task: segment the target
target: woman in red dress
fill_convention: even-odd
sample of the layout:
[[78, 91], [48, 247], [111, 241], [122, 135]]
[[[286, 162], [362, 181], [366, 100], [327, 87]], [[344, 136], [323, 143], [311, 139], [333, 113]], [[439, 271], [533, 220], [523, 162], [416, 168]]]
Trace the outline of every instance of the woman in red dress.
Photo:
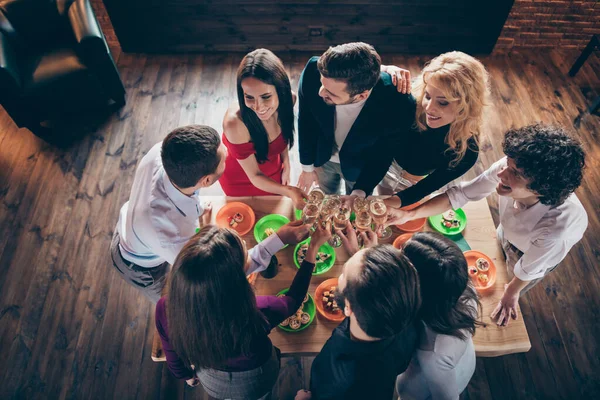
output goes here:
[[270, 51], [265, 49], [257, 49], [246, 55], [238, 68], [237, 79], [238, 104], [231, 106], [224, 117], [223, 126], [223, 142], [228, 150], [225, 172], [219, 181], [226, 195], [231, 196], [251, 196], [277, 194], [291, 198], [296, 208], [303, 209], [305, 195], [299, 188], [290, 185], [290, 169], [289, 150], [294, 144], [294, 117], [293, 108], [296, 96], [292, 93], [290, 82], [281, 60]]

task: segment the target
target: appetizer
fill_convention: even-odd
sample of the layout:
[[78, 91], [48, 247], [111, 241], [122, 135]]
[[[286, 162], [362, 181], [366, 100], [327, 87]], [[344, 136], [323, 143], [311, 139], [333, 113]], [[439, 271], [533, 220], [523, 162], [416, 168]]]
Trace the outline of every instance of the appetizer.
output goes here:
[[274, 234], [275, 232], [275, 230], [271, 228], [269, 228], [265, 229], [266, 238], [267, 237], [268, 237]]
[[235, 228], [244, 220], [244, 216], [240, 213], [236, 213], [230, 216], [229, 216], [227, 220], [230, 226], [230, 227]]
[[488, 261], [484, 258], [478, 258], [476, 261], [476, 266], [479, 271], [484, 272], [488, 271], [490, 266]]
[[[304, 311], [304, 307], [305, 303], [309, 300], [309, 295], [307, 293], [299, 309], [291, 316], [280, 323], [280, 327], [288, 327], [293, 330], [297, 330], [303, 325], [310, 323], [311, 318], [310, 314]], [[278, 294], [277, 297], [282, 297], [286, 294]]]
[[322, 300], [323, 306], [325, 310], [331, 313], [338, 313], [340, 310], [339, 306], [335, 300], [335, 296], [336, 286], [332, 286], [329, 288], [330, 289], [323, 292], [323, 296]]
[[448, 229], [452, 229], [460, 227], [460, 222], [456, 217], [456, 213], [454, 210], [450, 210], [442, 214], [442, 220], [441, 222], [442, 226]]
[[[299, 249], [297, 253], [297, 258], [298, 264], [302, 263], [306, 257], [307, 250], [308, 248], [308, 244], [303, 244]], [[322, 263], [326, 262], [330, 259], [331, 255], [327, 253], [323, 252], [318, 252], [316, 258], [316, 263]], [[316, 264], [315, 266], [315, 271], [316, 269]]]

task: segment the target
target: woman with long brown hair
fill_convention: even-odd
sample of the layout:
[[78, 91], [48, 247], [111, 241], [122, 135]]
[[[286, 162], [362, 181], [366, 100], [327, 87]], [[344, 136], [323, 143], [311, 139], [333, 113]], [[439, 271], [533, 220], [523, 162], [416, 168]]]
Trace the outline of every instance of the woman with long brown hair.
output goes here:
[[460, 394], [467, 386], [475, 370], [475, 352], [472, 337], [476, 330], [479, 303], [476, 291], [469, 283], [467, 262], [461, 250], [454, 242], [438, 233], [418, 232], [405, 245], [403, 251], [415, 268], [419, 276], [422, 302], [419, 314], [420, 324], [420, 337], [417, 349], [407, 370], [398, 377], [397, 389], [401, 399], [458, 399]]
[[305, 259], [285, 296], [255, 296], [244, 272], [246, 256], [245, 245], [234, 231], [207, 225], [186, 244], [176, 259], [168, 286], [168, 294], [158, 302], [156, 310], [156, 323], [169, 368], [176, 378], [185, 379], [189, 385], [194, 386], [200, 382], [208, 394], [214, 398], [253, 399], [267, 398], [278, 377], [279, 367], [279, 354], [267, 335], [271, 330], [298, 310], [308, 290], [318, 249], [331, 235], [328, 230], [320, 226], [313, 235]]
[[299, 188], [290, 185], [290, 168], [289, 149], [294, 145], [294, 117], [293, 108], [295, 100], [288, 76], [280, 59], [268, 49], [257, 49], [246, 55], [241, 62], [237, 72], [237, 88], [238, 102], [230, 107], [223, 120], [223, 142], [228, 149], [225, 172], [219, 181], [227, 196], [251, 196], [277, 194], [291, 198], [298, 209], [303, 209], [305, 195]]

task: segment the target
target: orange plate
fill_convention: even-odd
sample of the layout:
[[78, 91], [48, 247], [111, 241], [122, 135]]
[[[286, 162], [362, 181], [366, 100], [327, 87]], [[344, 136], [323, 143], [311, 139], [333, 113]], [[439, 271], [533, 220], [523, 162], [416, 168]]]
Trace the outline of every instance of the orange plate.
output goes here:
[[223, 206], [218, 212], [216, 216], [216, 224], [221, 227], [230, 227], [228, 220], [227, 222], [228, 217], [233, 215], [238, 212], [244, 216], [244, 220], [234, 228], [238, 233], [238, 234], [242, 236], [248, 233], [253, 227], [255, 223], [255, 215], [251, 207], [241, 202], [231, 202]]
[[331, 278], [324, 281], [316, 288], [314, 300], [318, 312], [327, 319], [331, 321], [340, 322], [344, 320], [345, 316], [342, 311], [335, 314], [325, 310], [322, 299], [323, 293], [327, 290], [332, 286], [338, 286], [338, 278]]
[[397, 228], [405, 232], [410, 232], [412, 233], [420, 231], [424, 226], [426, 222], [426, 218], [420, 218], [408, 222], [404, 224], [400, 225], [396, 225]]
[[[420, 231], [424, 226], [426, 222], [426, 218], [420, 218], [408, 222], [404, 224], [400, 225], [396, 225], [397, 228], [403, 231], [412, 233]], [[411, 210], [421, 205], [420, 201], [419, 203], [415, 203], [408, 206], [403, 207], [399, 208], [406, 211]]]
[[393, 246], [398, 249], [402, 249], [402, 246], [411, 238], [413, 234], [411, 233], [400, 234], [395, 240], [394, 239]]
[[475, 289], [480, 290], [485, 290], [491, 288], [495, 284], [496, 278], [496, 267], [491, 258], [484, 254], [478, 251], [471, 250], [463, 252], [467, 261], [468, 266], [476, 266], [476, 260], [479, 258], [483, 258], [487, 260], [490, 266], [487, 272], [489, 279], [488, 284], [482, 286], [476, 276], [471, 278]]

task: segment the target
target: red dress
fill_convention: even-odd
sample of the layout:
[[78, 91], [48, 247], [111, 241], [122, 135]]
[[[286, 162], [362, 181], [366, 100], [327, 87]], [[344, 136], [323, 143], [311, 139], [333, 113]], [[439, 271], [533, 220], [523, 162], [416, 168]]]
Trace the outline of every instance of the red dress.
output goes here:
[[[233, 144], [228, 141], [224, 133], [222, 137], [223, 144], [227, 147], [228, 151], [225, 170], [219, 181], [224, 192], [227, 196], [250, 196], [273, 195], [257, 188], [251, 183], [247, 175], [237, 160], [242, 160], [256, 153], [253, 143], [249, 142], [240, 144]], [[275, 140], [268, 144], [268, 160], [261, 164], [259, 162], [259, 168], [263, 174], [278, 183], [282, 183], [282, 173], [283, 165], [281, 154], [287, 147], [287, 143], [281, 133]]]

